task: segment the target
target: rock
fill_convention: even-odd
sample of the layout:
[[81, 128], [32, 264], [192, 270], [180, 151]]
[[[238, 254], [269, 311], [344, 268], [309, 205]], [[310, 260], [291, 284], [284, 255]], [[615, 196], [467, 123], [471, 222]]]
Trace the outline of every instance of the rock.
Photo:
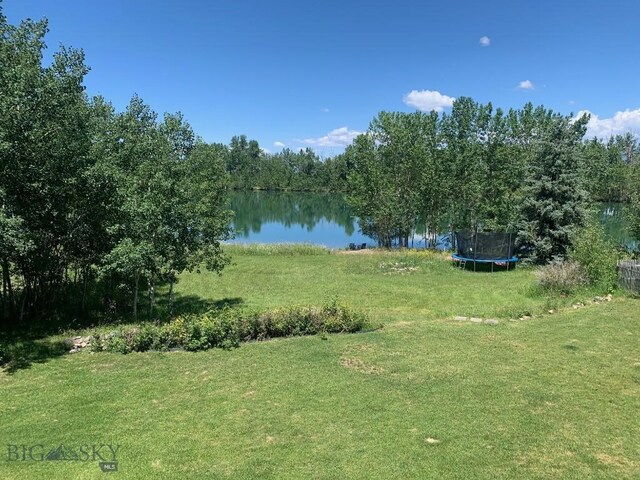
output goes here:
[[492, 319], [488, 319], [484, 321], [485, 324], [492, 325], [497, 325], [499, 323], [498, 320]]
[[597, 303], [600, 303], [606, 300], [603, 297], [597, 296], [593, 298], [593, 301]]
[[607, 302], [611, 301], [613, 297], [612, 298], [612, 294], [608, 294], [605, 298], [605, 299]]
[[471, 320], [470, 321], [474, 323], [482, 323], [483, 320], [481, 318], [473, 317], [469, 319]]
[[521, 317], [521, 320], [529, 320], [531, 317], [527, 315], [525, 315]]
[[91, 337], [89, 336], [81, 337], [83, 336], [74, 336], [76, 337], [64, 339], [63, 342], [66, 347], [70, 348], [69, 353], [76, 353], [82, 349], [88, 347], [91, 343]]
[[552, 309], [548, 311], [549, 314], [553, 314], [554, 312], [554, 310]]
[[467, 321], [468, 319], [468, 317], [462, 316], [456, 316], [455, 315], [454, 320], [459, 321]]

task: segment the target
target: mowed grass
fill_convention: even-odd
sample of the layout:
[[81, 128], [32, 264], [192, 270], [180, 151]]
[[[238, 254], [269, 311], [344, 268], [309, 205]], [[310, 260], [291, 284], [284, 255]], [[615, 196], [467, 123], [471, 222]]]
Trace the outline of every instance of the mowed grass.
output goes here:
[[[234, 264], [220, 277], [208, 274], [183, 276], [178, 293], [214, 303], [225, 299], [261, 308], [316, 303], [333, 296], [354, 307], [364, 309], [385, 326], [380, 330], [359, 334], [284, 339], [246, 344], [230, 351], [68, 355], [0, 376], [0, 439], [3, 444], [43, 444], [48, 446], [105, 443], [119, 444], [117, 476], [124, 478], [263, 478], [336, 479], [443, 478], [461, 479], [540, 478], [613, 479], [640, 478], [640, 354], [638, 300], [616, 296], [612, 302], [541, 315], [527, 321], [508, 321], [518, 311], [537, 314], [575, 299], [547, 300], [534, 292], [532, 271], [522, 269], [491, 274], [457, 271], [440, 256], [397, 254], [313, 255], [235, 253]], [[7, 462], [0, 456], [0, 478], [105, 478], [95, 462]], [[501, 318], [497, 326], [453, 321], [453, 314]]]
[[465, 271], [454, 268], [447, 254], [421, 251], [393, 252], [366, 250], [353, 253], [340, 251], [329, 254], [328, 250], [316, 247], [308, 250], [306, 255], [297, 255], [288, 245], [280, 248], [265, 246], [252, 247], [230, 246], [234, 263], [227, 267], [221, 277], [208, 274], [184, 274], [177, 286], [177, 291], [201, 301], [218, 302], [225, 300], [258, 308], [271, 308], [294, 304], [312, 304], [335, 298], [340, 302], [367, 311], [376, 319], [384, 322], [405, 319], [427, 320], [459, 315], [507, 318], [545, 312], [562, 304], [569, 305], [573, 299], [545, 299], [535, 291], [533, 271], [519, 268], [513, 271], [496, 273]]

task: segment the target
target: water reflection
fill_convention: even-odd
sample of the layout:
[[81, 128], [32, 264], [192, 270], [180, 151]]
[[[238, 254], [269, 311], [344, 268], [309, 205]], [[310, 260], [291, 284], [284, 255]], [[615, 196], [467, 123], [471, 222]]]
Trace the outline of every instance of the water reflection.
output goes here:
[[233, 192], [231, 200], [231, 207], [235, 214], [234, 225], [238, 236], [247, 238], [253, 233], [260, 233], [264, 223], [279, 223], [285, 228], [300, 226], [311, 232], [320, 222], [331, 222], [344, 229], [346, 235], [351, 235], [355, 232], [357, 223], [350, 209], [340, 194], [318, 193], [280, 192], [250, 191], [252, 192]]
[[[270, 243], [281, 242], [321, 244], [331, 248], [345, 248], [350, 243], [376, 245], [373, 240], [359, 232], [357, 220], [341, 194], [328, 193], [277, 192], [257, 191], [240, 191], [232, 193], [231, 206], [235, 213], [234, 227], [236, 231], [235, 242], [245, 243], [249, 242]], [[602, 204], [599, 209], [601, 219], [608, 237], [618, 244], [624, 244], [628, 248], [637, 244], [629, 236], [625, 228], [624, 210], [621, 204]], [[417, 248], [424, 247], [425, 228], [423, 222], [419, 222], [417, 230], [410, 240], [410, 245]], [[437, 236], [438, 248], [450, 248], [449, 235], [445, 233]], [[442, 233], [447, 231], [446, 221], [441, 227]]]
[[351, 210], [341, 195], [332, 193], [270, 192], [262, 191], [240, 192], [232, 192], [231, 207], [235, 213], [234, 226], [236, 233], [235, 242], [258, 242], [263, 243], [286, 242], [322, 244], [332, 248], [341, 248], [353, 242], [372, 244], [373, 240], [358, 232], [357, 220], [352, 214]]

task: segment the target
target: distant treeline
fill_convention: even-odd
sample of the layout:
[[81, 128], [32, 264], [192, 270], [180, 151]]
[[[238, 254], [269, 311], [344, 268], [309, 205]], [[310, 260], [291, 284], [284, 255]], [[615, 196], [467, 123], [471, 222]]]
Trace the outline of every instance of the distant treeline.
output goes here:
[[231, 176], [233, 188], [241, 190], [255, 189], [274, 190], [309, 191], [345, 191], [347, 184], [347, 166], [342, 156], [322, 160], [309, 148], [296, 151], [286, 148], [279, 153], [267, 153], [263, 151], [256, 140], [248, 140], [245, 135], [232, 137], [230, 145], [224, 147], [228, 169]]
[[[343, 154], [328, 158], [322, 159], [310, 148], [295, 151], [288, 148], [276, 153], [268, 153], [263, 151], [256, 140], [248, 140], [245, 135], [232, 137], [229, 145], [218, 144], [221, 154], [225, 157], [228, 170], [231, 175], [232, 188], [239, 190], [322, 191], [345, 192], [349, 188], [348, 177], [353, 169], [353, 162], [349, 162], [349, 157]], [[580, 141], [578, 154], [579, 158], [578, 172], [582, 180], [582, 186], [588, 193], [592, 200], [603, 202], [622, 202], [628, 200], [625, 191], [628, 178], [628, 166], [632, 164], [634, 159], [640, 158], [639, 146], [635, 137], [630, 134], [613, 136], [607, 139], [592, 138]], [[515, 110], [507, 115], [498, 110], [502, 125], [500, 128], [511, 128], [508, 123], [513, 123]], [[435, 126], [441, 137], [445, 123]], [[519, 175], [517, 163], [514, 158], [514, 175]], [[506, 136], [508, 132], [493, 132], [498, 136]], [[534, 111], [534, 107], [530, 105], [524, 108]], [[447, 116], [442, 116], [438, 121], [442, 123]], [[446, 150], [447, 142], [439, 145]]]

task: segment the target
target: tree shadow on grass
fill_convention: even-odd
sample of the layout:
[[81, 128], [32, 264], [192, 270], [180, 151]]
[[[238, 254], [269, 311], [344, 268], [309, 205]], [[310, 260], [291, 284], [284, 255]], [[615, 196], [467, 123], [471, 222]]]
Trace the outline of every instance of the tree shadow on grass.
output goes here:
[[9, 374], [12, 374], [19, 370], [29, 368], [35, 363], [43, 363], [53, 358], [59, 357], [68, 352], [70, 347], [61, 340], [55, 340], [43, 339], [35, 340], [32, 339], [28, 340], [16, 340], [8, 344], [7, 351], [9, 358], [8, 362], [4, 366], [4, 371]]
[[[173, 315], [169, 316], [169, 305], [168, 296], [163, 295], [158, 300], [154, 316], [149, 318], [148, 310], [144, 308], [144, 303], [139, 305], [140, 312], [137, 323], [130, 317], [110, 317], [104, 314], [88, 315], [81, 319], [71, 316], [49, 317], [49, 321], [42, 319], [15, 325], [4, 325], [0, 330], [0, 369], [7, 373], [12, 374], [21, 369], [30, 368], [33, 363], [43, 363], [51, 359], [59, 357], [68, 352], [73, 347], [60, 339], [52, 339], [51, 336], [63, 334], [67, 337], [79, 336], [81, 331], [86, 336], [86, 330], [98, 327], [113, 326], [147, 322], [152, 321], [169, 322], [171, 317], [190, 314], [202, 314], [209, 311], [227, 308], [239, 308], [245, 303], [241, 297], [228, 297], [216, 300], [204, 299], [194, 295], [178, 295], [174, 296]], [[1, 365], [3, 356], [5, 364]]]
[[[164, 321], [169, 321], [171, 317], [193, 314], [203, 314], [212, 310], [217, 310], [225, 308], [236, 308], [244, 305], [244, 300], [240, 297], [228, 297], [216, 300], [204, 299], [194, 295], [181, 295], [174, 298], [172, 313], [170, 307], [168, 297], [161, 297], [158, 301], [157, 305], [158, 313], [157, 317]], [[145, 314], [147, 320], [149, 321], [148, 314]], [[158, 320], [158, 318], [153, 318], [153, 320]]]

